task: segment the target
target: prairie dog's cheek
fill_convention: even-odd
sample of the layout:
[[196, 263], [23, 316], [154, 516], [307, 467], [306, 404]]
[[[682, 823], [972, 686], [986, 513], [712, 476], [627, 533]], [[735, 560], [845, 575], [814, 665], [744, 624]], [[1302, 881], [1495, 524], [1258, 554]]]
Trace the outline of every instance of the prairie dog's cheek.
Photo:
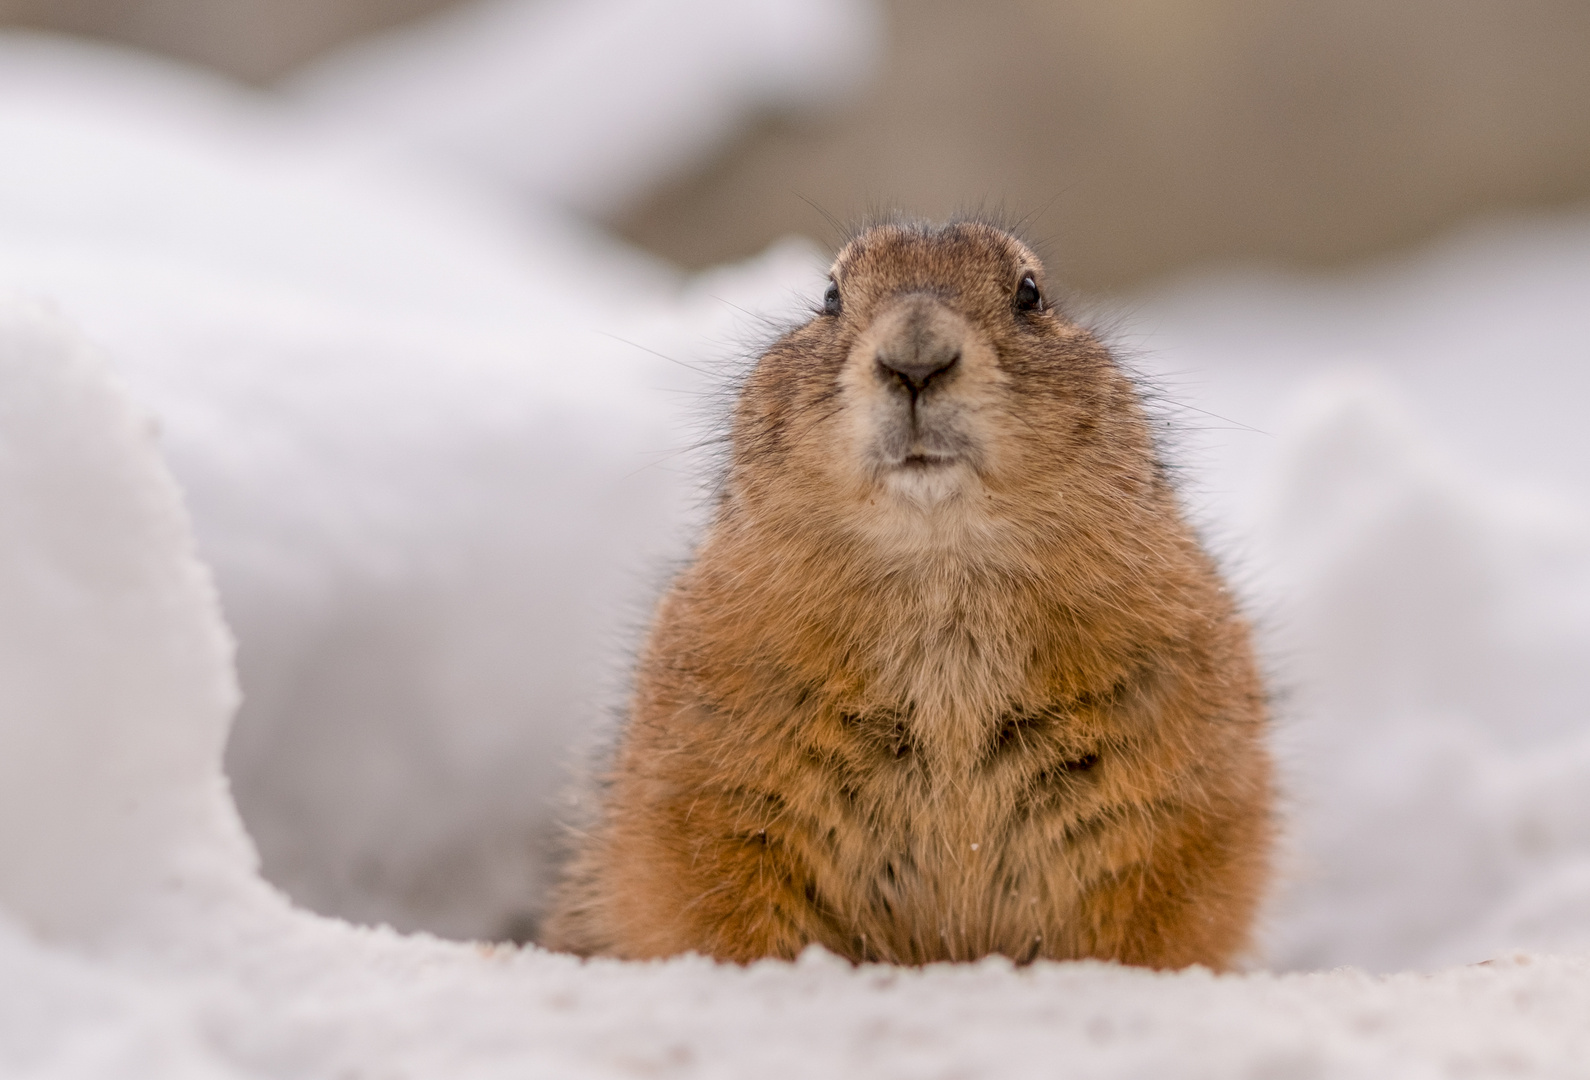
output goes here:
[[950, 393], [937, 400], [926, 416], [953, 434], [955, 441], [961, 445], [968, 460], [980, 470], [995, 467], [1010, 445], [1031, 438], [1022, 431], [1018, 382], [998, 363], [997, 353], [991, 344], [979, 337], [969, 342], [963, 356], [963, 372]]
[[880, 436], [887, 438], [904, 417], [897, 415], [900, 411], [873, 371], [872, 344], [865, 339], [853, 348], [838, 377], [837, 408], [833, 432], [834, 440], [828, 449], [835, 462], [836, 472], [859, 479], [870, 476], [877, 468], [876, 460]]
[[[789, 396], [784, 403], [786, 422], [777, 440], [782, 452], [782, 467], [793, 477], [805, 477], [804, 483], [816, 482], [830, 488], [825, 498], [834, 495], [833, 487], [845, 488], [854, 484], [851, 465], [855, 456], [849, 446], [851, 424], [848, 410], [843, 402], [845, 390], [832, 381], [814, 382], [802, 387], [801, 392]], [[737, 454], [754, 457], [755, 453], [739, 447]]]
[[832, 438], [826, 448], [830, 471], [847, 485], [858, 489], [869, 488], [876, 483], [880, 466], [878, 442], [879, 420], [876, 404], [861, 400], [851, 399], [835, 419]]

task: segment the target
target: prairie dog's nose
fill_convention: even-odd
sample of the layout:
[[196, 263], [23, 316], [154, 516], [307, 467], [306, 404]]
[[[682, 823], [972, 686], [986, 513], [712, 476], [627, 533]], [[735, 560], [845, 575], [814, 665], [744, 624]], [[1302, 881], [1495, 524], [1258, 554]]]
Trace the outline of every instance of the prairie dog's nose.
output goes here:
[[888, 377], [897, 380], [914, 393], [924, 390], [931, 380], [954, 367], [960, 361], [960, 350], [958, 345], [944, 342], [934, 342], [931, 346], [897, 353], [884, 349], [879, 350], [877, 360], [880, 370]]
[[946, 314], [935, 309], [935, 305], [913, 304], [896, 318], [880, 341], [875, 354], [879, 374], [887, 381], [897, 382], [915, 396], [955, 367], [961, 359], [961, 334], [957, 333], [952, 320], [942, 317]]

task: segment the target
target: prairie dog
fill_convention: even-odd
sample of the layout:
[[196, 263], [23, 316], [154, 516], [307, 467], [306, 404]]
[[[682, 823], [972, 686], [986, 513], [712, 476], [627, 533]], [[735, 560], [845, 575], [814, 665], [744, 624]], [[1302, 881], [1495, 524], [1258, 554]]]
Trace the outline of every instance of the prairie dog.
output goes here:
[[600, 817], [582, 837], [554, 901], [544, 943], [583, 954], [647, 959], [691, 951], [731, 961], [794, 956], [812, 942], [853, 960], [917, 964], [1002, 954], [1016, 961], [1090, 957], [1158, 967], [1227, 966], [1244, 952], [1268, 873], [1273, 825], [1265, 698], [1243, 619], [1177, 505], [1135, 388], [1105, 347], [1047, 300], [1043, 267], [1023, 243], [988, 223], [878, 225], [839, 252], [821, 308], [767, 349], [744, 384], [732, 421], [732, 457], [713, 519], [692, 561], [663, 597], [638, 664], [629, 715], [607, 777]]

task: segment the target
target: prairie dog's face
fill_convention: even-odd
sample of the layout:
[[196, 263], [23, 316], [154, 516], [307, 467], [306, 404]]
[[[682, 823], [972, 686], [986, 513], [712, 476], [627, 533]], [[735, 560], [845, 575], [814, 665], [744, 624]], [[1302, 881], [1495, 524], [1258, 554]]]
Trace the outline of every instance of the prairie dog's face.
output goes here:
[[836, 258], [822, 306], [810, 321], [773, 345], [748, 381], [736, 417], [731, 486], [761, 513], [793, 514], [908, 546], [972, 543], [1035, 513], [1059, 513], [1059, 503], [1096, 495], [1112, 471], [1151, 466], [1151, 455], [1132, 388], [1091, 335], [1059, 314], [1046, 295], [1043, 267], [1027, 247], [991, 225], [961, 222], [938, 228], [884, 225], [859, 235]]

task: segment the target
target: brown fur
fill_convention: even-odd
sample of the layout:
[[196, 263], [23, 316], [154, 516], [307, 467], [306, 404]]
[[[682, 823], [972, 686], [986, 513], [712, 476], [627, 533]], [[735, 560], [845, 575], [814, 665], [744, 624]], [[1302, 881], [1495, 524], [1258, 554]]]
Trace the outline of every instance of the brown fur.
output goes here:
[[[833, 266], [843, 310], [816, 316], [771, 346], [748, 379], [734, 415], [732, 460], [715, 518], [694, 559], [663, 599], [638, 669], [630, 717], [613, 763], [601, 818], [583, 838], [556, 899], [545, 941], [572, 952], [642, 958], [693, 951], [732, 961], [794, 956], [812, 942], [851, 959], [915, 964], [1002, 954], [1016, 960], [1093, 957], [1158, 967], [1226, 966], [1244, 950], [1267, 874], [1272, 825], [1264, 698], [1243, 619], [1178, 509], [1133, 385], [1095, 337], [1051, 308], [1023, 312], [1014, 298], [1022, 277], [1043, 272], [1025, 246], [988, 224], [874, 227], [846, 246]], [[960, 354], [915, 396], [878, 361], [914, 349]]]

